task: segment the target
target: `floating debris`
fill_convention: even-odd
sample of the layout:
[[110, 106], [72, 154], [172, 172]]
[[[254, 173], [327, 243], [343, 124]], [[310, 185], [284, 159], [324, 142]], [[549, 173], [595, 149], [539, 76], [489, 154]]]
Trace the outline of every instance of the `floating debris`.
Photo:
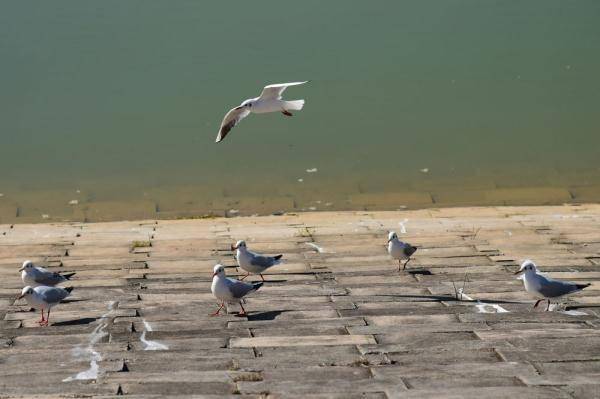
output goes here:
[[420, 169], [420, 172], [424, 173], [428, 173], [429, 172], [429, 168], [422, 168], [424, 169]]
[[43, 219], [49, 219], [50, 217], [50, 215], [48, 214], [43, 214], [41, 215]]
[[333, 203], [332, 202], [328, 202], [324, 204], [326, 205], [325, 206], [329, 207], [333, 205]]
[[239, 210], [235, 209], [230, 209], [228, 212], [231, 214], [238, 214], [239, 212]]
[[70, 205], [78, 205], [78, 200], [76, 199], [72, 200], [67, 203]]
[[310, 169], [306, 169], [306, 172], [309, 173], [315, 173], [319, 170], [316, 168], [312, 168]]
[[0, 197], [3, 197], [5, 195], [2, 193], [0, 193]]
[[298, 182], [302, 182], [305, 181], [301, 178], [297, 179]]
[[309, 210], [313, 211], [317, 210], [317, 208], [313, 206], [312, 206], [308, 208]]

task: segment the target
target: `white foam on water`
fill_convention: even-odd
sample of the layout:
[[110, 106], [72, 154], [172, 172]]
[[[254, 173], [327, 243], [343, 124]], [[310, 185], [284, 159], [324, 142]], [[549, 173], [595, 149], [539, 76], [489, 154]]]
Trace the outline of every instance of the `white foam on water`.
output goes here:
[[98, 343], [102, 338], [108, 334], [105, 330], [108, 326], [107, 318], [114, 310], [116, 302], [114, 301], [109, 303], [107, 312], [101, 316], [101, 321], [92, 332], [89, 337], [89, 342], [87, 347], [76, 346], [72, 351], [73, 357], [78, 360], [81, 359], [89, 358], [90, 364], [89, 368], [76, 374], [76, 375], [68, 377], [62, 380], [64, 382], [68, 382], [78, 380], [84, 380], [97, 379], [99, 372], [99, 367], [98, 362], [102, 360], [101, 354], [94, 349], [94, 345]]
[[148, 340], [144, 337], [146, 337], [146, 332], [148, 331], [152, 331], [152, 327], [151, 326], [147, 321], [143, 320], [144, 328], [144, 332], [143, 330], [141, 337], [140, 335], [140, 340], [144, 346], [144, 350], [169, 350], [168, 346], [156, 341]]
[[310, 169], [306, 169], [306, 172], [309, 173], [315, 173], [319, 170], [316, 168], [312, 168]]
[[308, 242], [305, 244], [313, 248], [319, 253], [325, 253], [325, 250], [321, 247], [316, 244], [311, 242]]
[[407, 232], [406, 228], [405, 223], [408, 222], [408, 219], [404, 219], [404, 220], [399, 222], [400, 228], [400, 233], [402, 234], [406, 234]]

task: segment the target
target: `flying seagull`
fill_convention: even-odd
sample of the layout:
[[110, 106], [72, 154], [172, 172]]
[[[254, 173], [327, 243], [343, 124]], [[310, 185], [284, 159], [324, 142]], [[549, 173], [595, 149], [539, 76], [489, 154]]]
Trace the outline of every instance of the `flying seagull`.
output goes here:
[[251, 113], [258, 113], [281, 112], [287, 116], [292, 116], [291, 110], [302, 110], [305, 100], [297, 100], [287, 101], [282, 99], [282, 94], [288, 86], [293, 86], [307, 83], [307, 81], [303, 82], [293, 82], [289, 83], [273, 84], [265, 86], [260, 96], [243, 101], [240, 105], [230, 110], [225, 116], [220, 127], [216, 142], [222, 141], [233, 127], [237, 125], [240, 121]]
[[275, 265], [279, 264], [283, 255], [278, 255], [271, 257], [258, 254], [248, 250], [245, 241], [241, 240], [236, 243], [236, 245], [231, 247], [232, 250], [237, 250], [236, 255], [237, 262], [240, 267], [248, 273], [248, 274], [241, 279], [242, 281], [251, 274], [249, 273], [259, 274], [262, 280], [265, 281], [262, 275], [266, 270]]
[[519, 270], [513, 274], [519, 274], [524, 273], [523, 278], [524, 286], [527, 292], [531, 294], [538, 299], [535, 303], [534, 308], [543, 300], [548, 300], [547, 310], [548, 312], [550, 305], [550, 299], [559, 298], [582, 290], [590, 285], [589, 283], [585, 284], [580, 284], [548, 278], [538, 273], [537, 266], [530, 260], [525, 260], [522, 264]]
[[405, 269], [412, 255], [416, 252], [417, 248], [405, 242], [399, 240], [397, 234], [393, 231], [388, 234], [388, 244], [387, 246], [388, 252], [392, 258], [397, 259], [399, 263], [398, 271], [400, 271], [400, 267], [402, 264], [401, 260], [406, 259], [403, 269]]
[[[34, 288], [30, 286], [27, 286], [23, 288], [21, 295], [17, 299], [25, 298], [29, 306], [30, 306], [37, 310], [41, 310], [41, 319], [39, 322], [40, 326], [48, 326], [49, 318], [51, 308], [56, 305], [69, 296], [73, 288], [71, 287], [64, 288], [58, 287], [38, 286]], [[44, 319], [44, 310], [47, 310], [47, 318]]]
[[25, 261], [20, 269], [22, 281], [25, 285], [29, 285], [33, 287], [40, 286], [54, 286], [60, 283], [70, 280], [71, 277], [76, 274], [75, 272], [60, 274], [56, 272], [52, 272], [44, 268], [36, 266], [30, 260]]
[[218, 263], [214, 268], [213, 278], [211, 288], [212, 293], [217, 299], [221, 301], [220, 306], [211, 316], [217, 316], [226, 303], [235, 301], [239, 303], [242, 310], [237, 316], [245, 316], [246, 312], [242, 304], [243, 297], [259, 289], [264, 284], [261, 282], [252, 284], [226, 277], [225, 268]]

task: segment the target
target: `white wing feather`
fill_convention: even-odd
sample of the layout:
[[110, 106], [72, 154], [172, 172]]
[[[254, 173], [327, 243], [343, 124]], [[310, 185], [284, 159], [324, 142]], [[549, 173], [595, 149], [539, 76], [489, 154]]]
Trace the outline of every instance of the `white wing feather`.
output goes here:
[[250, 114], [250, 112], [247, 108], [235, 107], [228, 112], [225, 116], [221, 124], [218, 135], [216, 139], [216, 143], [222, 141], [233, 127], [237, 125], [241, 120]]
[[287, 87], [292, 86], [299, 85], [307, 83], [307, 80], [302, 82], [293, 82], [289, 83], [273, 84], [265, 86], [259, 98], [260, 100], [269, 99], [280, 99], [283, 92]]

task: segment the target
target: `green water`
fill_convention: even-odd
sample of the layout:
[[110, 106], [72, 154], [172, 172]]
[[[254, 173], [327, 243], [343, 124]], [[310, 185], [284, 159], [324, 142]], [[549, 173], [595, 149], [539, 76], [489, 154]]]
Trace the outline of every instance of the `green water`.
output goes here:
[[[82, 201], [115, 201], [147, 198], [149, 192], [175, 194], [179, 190], [192, 190], [199, 203], [234, 196], [270, 197], [271, 188], [278, 196], [299, 198], [298, 209], [316, 192], [339, 198], [358, 192], [432, 191], [431, 186], [461, 189], [467, 184], [480, 187], [599, 185], [600, 121], [600, 2], [552, 0], [298, 1], [209, 2], [201, 1], [4, 1], [0, 21], [0, 193], [18, 205], [28, 195], [43, 205], [49, 191], [86, 192]], [[309, 84], [287, 90], [288, 99], [306, 98], [306, 108], [289, 119], [280, 114], [250, 115], [220, 144], [213, 143], [224, 112], [247, 98], [257, 96], [265, 84], [310, 79]], [[329, 207], [344, 209], [339, 201]], [[316, 166], [318, 173], [305, 173]]]

